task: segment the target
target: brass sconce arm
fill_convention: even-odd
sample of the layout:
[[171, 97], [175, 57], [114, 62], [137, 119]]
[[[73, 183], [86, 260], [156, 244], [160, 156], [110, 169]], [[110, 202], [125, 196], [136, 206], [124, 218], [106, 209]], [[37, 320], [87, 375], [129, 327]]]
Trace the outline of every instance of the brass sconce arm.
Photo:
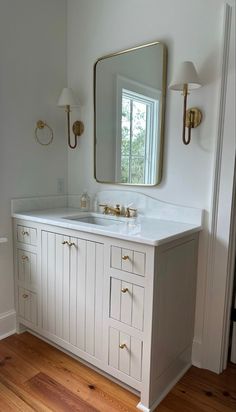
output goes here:
[[[183, 111], [183, 126], [182, 139], [184, 144], [187, 145], [190, 143], [191, 139], [191, 129], [196, 127], [200, 124], [202, 119], [202, 115], [201, 111], [197, 108], [193, 108], [187, 109], [187, 97], [189, 93], [188, 92], [188, 84], [184, 84], [183, 91], [184, 98]], [[186, 140], [186, 137], [186, 127], [188, 130], [188, 136]]]
[[67, 117], [67, 132], [68, 144], [71, 149], [75, 149], [77, 147], [78, 141], [78, 137], [81, 136], [84, 131], [84, 125], [82, 121], [75, 121], [72, 126], [72, 130], [74, 135], [74, 143], [71, 142], [71, 132], [70, 134], [71, 122], [70, 116], [71, 110], [71, 105], [77, 105], [75, 100], [74, 97], [72, 90], [68, 88], [64, 88], [59, 99], [58, 104], [59, 107], [64, 107]]
[[183, 124], [182, 139], [184, 144], [187, 145], [190, 143], [191, 137], [191, 130], [192, 129], [188, 128], [188, 139], [186, 140], [185, 136], [186, 128], [185, 130], [186, 124], [186, 116], [187, 104], [188, 86], [187, 84], [184, 84], [183, 93], [184, 97], [183, 112]]
[[68, 144], [71, 149], [74, 149], [76, 146], [77, 143], [76, 140], [74, 145], [71, 144], [70, 137], [70, 112], [71, 112], [69, 104], [68, 106], [67, 104], [65, 110], [67, 114], [67, 126], [68, 140]]
[[[193, 63], [189, 61], [186, 61], [181, 64], [177, 73], [176, 78], [170, 85], [169, 88], [173, 90], [179, 91], [183, 91], [184, 100], [183, 105], [183, 123], [182, 140], [185, 145], [189, 144], [191, 140], [191, 129], [196, 127], [200, 124], [202, 119], [202, 115], [201, 111], [197, 108], [193, 108], [187, 109], [187, 97], [189, 93], [189, 90], [193, 90], [202, 87], [198, 77], [195, 67]], [[188, 135], [186, 139], [186, 126], [188, 130]]]
[[82, 134], [84, 130], [84, 126], [82, 122], [80, 121], [75, 121], [72, 126], [72, 128], [74, 135], [74, 144], [71, 143], [70, 126], [71, 122], [70, 121], [70, 112], [71, 114], [70, 106], [68, 105], [66, 105], [66, 109], [65, 110], [67, 114], [67, 126], [68, 140], [68, 144], [71, 149], [75, 149], [77, 146], [77, 141], [78, 137]]

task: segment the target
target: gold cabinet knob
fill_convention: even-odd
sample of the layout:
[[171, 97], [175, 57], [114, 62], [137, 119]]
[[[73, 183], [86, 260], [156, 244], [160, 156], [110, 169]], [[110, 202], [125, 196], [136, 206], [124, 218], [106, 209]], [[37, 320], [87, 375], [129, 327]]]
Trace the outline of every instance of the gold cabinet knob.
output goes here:
[[119, 348], [122, 349], [126, 348], [127, 350], [127, 346], [124, 342], [123, 344], [121, 344], [120, 343]]
[[26, 235], [29, 236], [29, 232], [28, 231], [24, 231], [23, 229], [22, 234], [24, 236]]
[[21, 258], [23, 262], [28, 261], [29, 261], [29, 260], [28, 256], [24, 255], [22, 255]]
[[128, 255], [124, 255], [123, 257], [122, 255], [122, 260], [129, 260], [129, 256]]
[[69, 242], [68, 245], [70, 247], [75, 246], [77, 245], [73, 242]]
[[129, 291], [128, 288], [122, 288], [121, 291], [123, 293], [125, 293]]
[[28, 294], [24, 294], [22, 295], [24, 299], [26, 299], [30, 296]]

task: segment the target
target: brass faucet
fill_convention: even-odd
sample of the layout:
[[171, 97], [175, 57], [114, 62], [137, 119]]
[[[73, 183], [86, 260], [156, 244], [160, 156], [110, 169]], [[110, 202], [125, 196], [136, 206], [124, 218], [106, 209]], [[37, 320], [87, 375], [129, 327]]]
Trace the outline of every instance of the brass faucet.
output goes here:
[[122, 216], [129, 218], [134, 217], [136, 217], [137, 209], [132, 208], [128, 207], [124, 210], [123, 210], [118, 203], [116, 206], [116, 207], [109, 206], [106, 204], [99, 204], [99, 206], [104, 208], [103, 213], [103, 214], [107, 215]]
[[121, 211], [119, 203], [118, 205], [117, 203], [116, 207], [112, 207], [105, 204], [101, 204], [98, 206], [104, 207], [104, 209], [103, 213], [107, 215], [108, 214], [112, 215], [119, 216], [121, 215]]
[[128, 207], [127, 206], [125, 213], [125, 217], [131, 218], [129, 217], [135, 217], [136, 215], [137, 209], [132, 208]]

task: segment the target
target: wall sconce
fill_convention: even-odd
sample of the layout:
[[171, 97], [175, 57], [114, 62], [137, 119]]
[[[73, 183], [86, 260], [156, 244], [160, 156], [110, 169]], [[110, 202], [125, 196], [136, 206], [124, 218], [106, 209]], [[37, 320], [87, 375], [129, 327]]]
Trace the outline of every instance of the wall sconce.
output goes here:
[[[189, 90], [193, 90], [201, 87], [201, 84], [199, 80], [198, 75], [195, 68], [193, 63], [189, 61], [184, 61], [186, 62], [182, 62], [177, 73], [176, 79], [170, 83], [169, 89], [179, 91], [183, 91], [184, 100], [183, 109], [183, 128], [182, 139], [184, 144], [187, 145], [191, 142], [191, 129], [196, 127], [200, 124], [202, 119], [202, 115], [201, 111], [197, 108], [193, 108], [187, 109], [187, 95], [189, 94]], [[185, 134], [185, 130], [186, 126], [188, 130], [188, 136], [186, 140]]]
[[74, 144], [71, 143], [70, 132], [70, 118], [71, 106], [75, 106], [79, 105], [76, 102], [72, 89], [68, 88], [64, 88], [61, 94], [57, 105], [60, 107], [64, 107], [67, 114], [67, 118], [68, 140], [68, 144], [71, 149], [75, 149], [77, 145], [77, 141], [79, 136], [81, 136], [84, 131], [84, 126], [83, 122], [79, 121], [78, 120], [73, 123], [72, 128], [74, 135]]

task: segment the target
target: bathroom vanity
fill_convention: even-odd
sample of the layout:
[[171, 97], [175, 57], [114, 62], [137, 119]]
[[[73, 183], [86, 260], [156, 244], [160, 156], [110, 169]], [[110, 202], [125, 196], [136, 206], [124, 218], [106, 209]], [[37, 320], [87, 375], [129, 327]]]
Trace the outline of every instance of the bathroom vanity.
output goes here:
[[[153, 411], [155, 407], [190, 366], [193, 335], [198, 241], [198, 233], [201, 228], [201, 210], [198, 214], [198, 224], [194, 210], [189, 212], [195, 214], [195, 222], [181, 222], [145, 216], [134, 218], [107, 216], [97, 213], [87, 214], [75, 209], [66, 208], [14, 213], [15, 271], [16, 299], [18, 332], [24, 327], [64, 349], [139, 393], [141, 398], [138, 408], [144, 411]], [[183, 208], [183, 215], [186, 220], [191, 220], [186, 214]]]

